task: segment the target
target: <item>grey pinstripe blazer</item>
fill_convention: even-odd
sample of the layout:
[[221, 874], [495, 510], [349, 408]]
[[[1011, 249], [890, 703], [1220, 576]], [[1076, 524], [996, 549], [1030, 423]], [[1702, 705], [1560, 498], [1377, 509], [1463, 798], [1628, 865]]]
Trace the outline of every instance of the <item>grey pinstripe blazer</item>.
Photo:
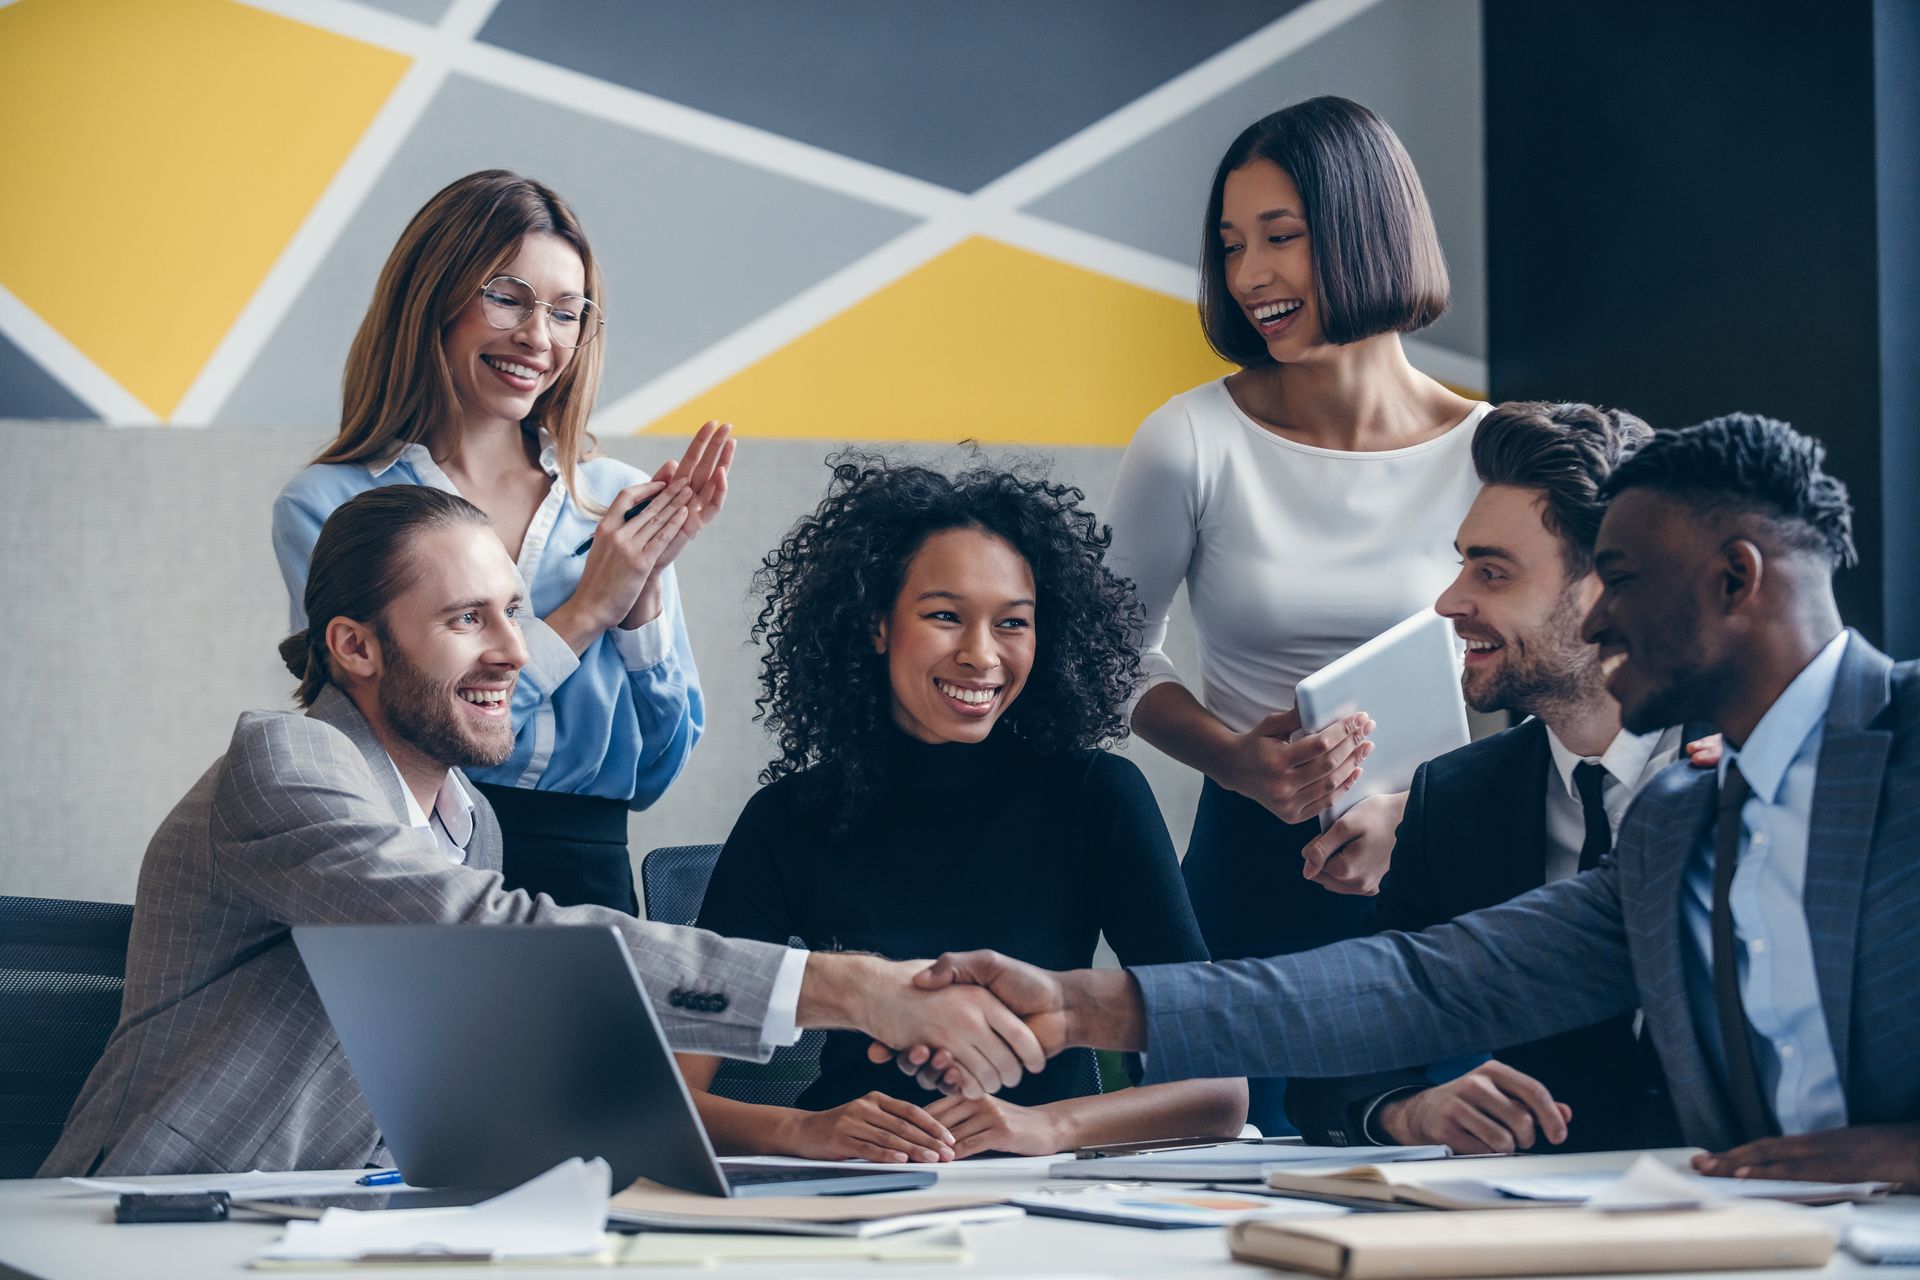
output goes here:
[[[146, 850], [138, 883], [121, 1019], [40, 1173], [122, 1175], [358, 1166], [376, 1149], [377, 1129], [288, 934], [293, 924], [363, 922], [579, 923], [615, 926], [624, 936], [669, 1037], [678, 1048], [743, 1057], [765, 1057], [761, 1035], [772, 985], [786, 948], [642, 921], [599, 907], [567, 907], [500, 887], [500, 830], [485, 800], [476, 793], [476, 826], [466, 867], [451, 864], [429, 838], [409, 827], [397, 774], [352, 701], [330, 686], [307, 715], [259, 711], [240, 716], [230, 747], [165, 819]], [[676, 1006], [667, 997], [678, 988], [725, 995], [713, 1012]]]
[[[1733, 1124], [1715, 1074], [1698, 1041], [1685, 990], [1680, 889], [1689, 847], [1714, 814], [1715, 777], [1681, 763], [1661, 774], [1638, 798], [1622, 826], [1614, 858], [1595, 870], [1419, 933], [1389, 933], [1286, 957], [1137, 969], [1148, 1015], [1149, 1079], [1246, 1075], [1335, 1076], [1389, 1069], [1556, 1034], [1640, 1007], [1659, 1054], [1686, 1141], [1714, 1150], [1732, 1146]], [[1852, 633], [1827, 714], [1812, 808], [1805, 901], [1821, 997], [1852, 1124], [1920, 1120], [1920, 663], [1895, 664]]]

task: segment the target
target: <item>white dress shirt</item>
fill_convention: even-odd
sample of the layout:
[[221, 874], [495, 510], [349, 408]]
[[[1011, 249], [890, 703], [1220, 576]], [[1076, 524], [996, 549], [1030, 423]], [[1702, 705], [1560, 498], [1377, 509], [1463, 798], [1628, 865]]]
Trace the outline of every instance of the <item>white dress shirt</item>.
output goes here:
[[389, 758], [406, 804], [409, 824], [413, 829], [425, 831], [440, 852], [456, 865], [465, 865], [474, 829], [474, 802], [451, 769], [447, 772], [436, 795], [433, 812], [430, 816], [424, 812], [395, 764]]
[[1654, 776], [1678, 758], [1683, 731], [1680, 725], [1640, 736], [1621, 729], [1600, 757], [1582, 757], [1572, 752], [1549, 726], [1546, 730], [1553, 767], [1547, 777], [1545, 882], [1550, 883], [1576, 875], [1585, 838], [1585, 809], [1574, 780], [1574, 769], [1585, 760], [1602, 766], [1602, 802], [1614, 840], [1635, 796]]
[[[1849, 1120], [1816, 974], [1804, 898], [1808, 867], [1810, 819], [1825, 717], [1848, 638], [1844, 630], [1818, 653], [1770, 706], [1740, 748], [1724, 750], [1719, 772], [1723, 786], [1728, 766], [1737, 764], [1751, 791], [1742, 809], [1741, 851], [1729, 893], [1743, 1008], [1753, 1031], [1756, 1066], [1782, 1133], [1797, 1134], [1844, 1127]], [[1724, 1066], [1711, 973], [1711, 912], [1715, 830], [1709, 823], [1690, 853], [1682, 899], [1683, 917], [1695, 951], [1688, 969], [1690, 1002], [1698, 1034], [1711, 1060]]]

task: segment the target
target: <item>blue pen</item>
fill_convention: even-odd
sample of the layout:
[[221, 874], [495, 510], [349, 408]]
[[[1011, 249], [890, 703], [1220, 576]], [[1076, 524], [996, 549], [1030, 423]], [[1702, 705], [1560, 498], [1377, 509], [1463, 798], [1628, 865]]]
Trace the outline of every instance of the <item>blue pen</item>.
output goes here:
[[381, 1170], [364, 1175], [356, 1180], [358, 1185], [372, 1187], [391, 1186], [403, 1183], [404, 1179], [402, 1174], [397, 1170]]

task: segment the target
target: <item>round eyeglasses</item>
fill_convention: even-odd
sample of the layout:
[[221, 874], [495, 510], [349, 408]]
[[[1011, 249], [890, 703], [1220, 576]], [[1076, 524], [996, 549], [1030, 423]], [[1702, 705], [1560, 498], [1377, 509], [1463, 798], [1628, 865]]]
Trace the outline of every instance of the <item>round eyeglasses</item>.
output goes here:
[[479, 290], [484, 316], [493, 327], [504, 330], [516, 329], [524, 324], [537, 308], [546, 308], [549, 334], [556, 345], [569, 348], [584, 347], [597, 336], [604, 324], [600, 309], [590, 299], [574, 294], [563, 295], [552, 302], [539, 299], [529, 282], [507, 275], [499, 275], [482, 285]]

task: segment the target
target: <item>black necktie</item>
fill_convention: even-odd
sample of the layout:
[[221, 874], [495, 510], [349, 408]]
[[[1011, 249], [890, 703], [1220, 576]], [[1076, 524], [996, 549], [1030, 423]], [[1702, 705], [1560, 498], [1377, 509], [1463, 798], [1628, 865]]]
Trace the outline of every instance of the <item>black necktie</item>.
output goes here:
[[1760, 1082], [1753, 1052], [1751, 1032], [1741, 999], [1730, 893], [1740, 849], [1742, 829], [1741, 810], [1751, 791], [1736, 765], [1730, 764], [1720, 791], [1716, 833], [1711, 924], [1713, 985], [1733, 1113], [1741, 1130], [1736, 1139], [1741, 1143], [1777, 1133]]
[[1610, 850], [1612, 837], [1610, 824], [1602, 799], [1605, 770], [1601, 764], [1591, 761], [1582, 761], [1574, 766], [1573, 779], [1581, 800], [1585, 825], [1585, 838], [1581, 849], [1578, 869], [1583, 872], [1594, 868]]

